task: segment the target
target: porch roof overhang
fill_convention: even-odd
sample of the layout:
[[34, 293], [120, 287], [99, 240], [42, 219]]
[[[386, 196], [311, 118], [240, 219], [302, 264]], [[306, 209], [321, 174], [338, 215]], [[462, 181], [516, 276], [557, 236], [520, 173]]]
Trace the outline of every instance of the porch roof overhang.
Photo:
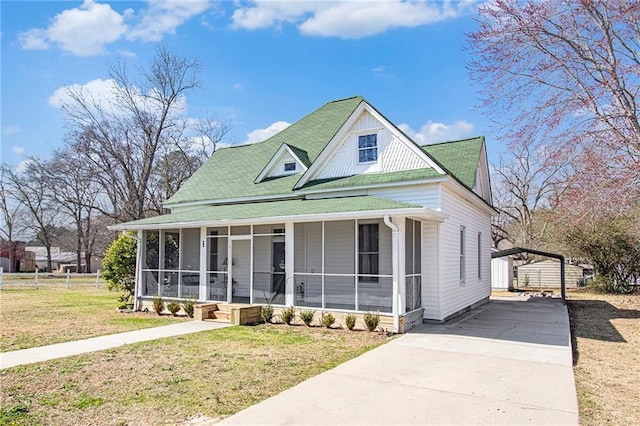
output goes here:
[[400, 215], [441, 222], [447, 217], [442, 213], [419, 205], [372, 196], [356, 196], [351, 197], [320, 199], [300, 199], [253, 203], [235, 204], [200, 207], [169, 214], [123, 223], [109, 227], [112, 230], [128, 230], [161, 229], [207, 226], [222, 226], [238, 224], [254, 224], [293, 221], [301, 222], [306, 221], [366, 218], [381, 217], [385, 215]]

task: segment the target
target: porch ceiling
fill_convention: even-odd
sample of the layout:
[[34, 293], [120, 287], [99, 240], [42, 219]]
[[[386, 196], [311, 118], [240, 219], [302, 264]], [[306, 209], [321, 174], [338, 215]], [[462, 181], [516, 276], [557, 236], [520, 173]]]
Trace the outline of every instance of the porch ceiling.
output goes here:
[[442, 213], [414, 204], [371, 196], [355, 196], [350, 197], [323, 199], [300, 199], [254, 203], [207, 206], [120, 224], [110, 227], [113, 230], [128, 230], [179, 227], [191, 227], [209, 225], [217, 225], [233, 223], [280, 222], [291, 220], [296, 221], [326, 220], [347, 218], [368, 217], [379, 217], [386, 214], [393, 215], [408, 215], [441, 221], [446, 217]]

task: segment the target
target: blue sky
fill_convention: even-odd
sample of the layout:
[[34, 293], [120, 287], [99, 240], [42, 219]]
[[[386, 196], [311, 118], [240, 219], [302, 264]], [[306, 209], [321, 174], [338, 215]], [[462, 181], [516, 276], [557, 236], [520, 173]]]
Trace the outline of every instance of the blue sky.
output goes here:
[[65, 130], [64, 118], [55, 101], [57, 92], [69, 84], [88, 85], [98, 96], [104, 90], [109, 63], [119, 58], [125, 59], [130, 69], [144, 65], [152, 55], [157, 42], [161, 41], [179, 55], [198, 57], [204, 67], [200, 75], [202, 87], [188, 94], [186, 101], [188, 117], [203, 118], [208, 114], [215, 114], [234, 123], [228, 141], [232, 143], [254, 142], [295, 121], [329, 101], [360, 94], [420, 143], [486, 135], [490, 162], [495, 162], [502, 147], [491, 137], [488, 120], [474, 107], [478, 104], [477, 89], [471, 82], [465, 67], [469, 60], [465, 34], [476, 29], [474, 18], [478, 4], [473, 2], [334, 1], [330, 2], [236, 1], [215, 2], [199, 1], [86, 1], [1, 1], [2, 109], [2, 161], [17, 165], [29, 155], [49, 156], [52, 150], [63, 145]]

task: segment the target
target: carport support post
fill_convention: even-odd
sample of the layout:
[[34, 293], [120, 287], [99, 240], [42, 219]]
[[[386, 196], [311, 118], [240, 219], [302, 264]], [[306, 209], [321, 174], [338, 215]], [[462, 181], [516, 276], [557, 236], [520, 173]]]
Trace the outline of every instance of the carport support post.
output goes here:
[[565, 272], [565, 260], [563, 256], [560, 256], [560, 260], [561, 290], [561, 295], [563, 302], [566, 300], [566, 293]]

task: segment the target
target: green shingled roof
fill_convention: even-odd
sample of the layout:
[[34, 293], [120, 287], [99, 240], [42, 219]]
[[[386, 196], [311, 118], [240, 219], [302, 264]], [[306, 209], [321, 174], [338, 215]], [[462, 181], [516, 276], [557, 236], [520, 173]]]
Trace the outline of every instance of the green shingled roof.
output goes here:
[[118, 225], [113, 229], [138, 229], [142, 226], [174, 224], [195, 224], [221, 222], [233, 220], [271, 218], [338, 213], [394, 210], [401, 209], [421, 209], [423, 206], [372, 196], [357, 196], [351, 197], [306, 200], [301, 199], [255, 203], [233, 204], [201, 207], [165, 215], [147, 218]]
[[383, 173], [375, 173], [355, 175], [337, 178], [319, 179], [311, 181], [305, 184], [301, 189], [313, 189], [313, 190], [338, 188], [345, 187], [363, 186], [377, 184], [397, 182], [419, 180], [436, 177], [442, 175], [432, 168], [423, 168], [411, 170]]
[[[360, 96], [330, 102], [300, 120], [264, 142], [220, 149], [188, 180], [177, 193], [165, 203], [169, 206], [185, 203], [224, 200], [243, 198], [274, 197], [288, 197], [295, 196], [294, 186], [301, 179], [299, 174], [268, 178], [258, 183], [254, 183], [256, 178], [283, 144], [287, 144], [307, 167], [312, 164], [358, 106], [365, 99]], [[483, 143], [483, 137], [423, 146], [422, 149], [437, 162], [450, 174], [471, 190], [475, 182], [476, 170]], [[301, 191], [309, 189], [318, 190], [426, 179], [439, 176], [437, 172], [429, 167], [423, 169], [384, 173], [374, 173], [311, 181], [306, 183]]]
[[423, 150], [441, 165], [452, 175], [468, 188], [472, 189], [475, 183], [476, 173], [480, 158], [484, 141], [484, 137], [477, 137], [468, 139], [421, 146]]
[[165, 204], [173, 205], [182, 203], [244, 197], [255, 197], [290, 193], [300, 176], [294, 175], [270, 179], [254, 184], [255, 179], [284, 142], [293, 148], [302, 161], [312, 163], [357, 107], [364, 99], [359, 96], [337, 101], [330, 102], [262, 143], [218, 149], [211, 157]]

